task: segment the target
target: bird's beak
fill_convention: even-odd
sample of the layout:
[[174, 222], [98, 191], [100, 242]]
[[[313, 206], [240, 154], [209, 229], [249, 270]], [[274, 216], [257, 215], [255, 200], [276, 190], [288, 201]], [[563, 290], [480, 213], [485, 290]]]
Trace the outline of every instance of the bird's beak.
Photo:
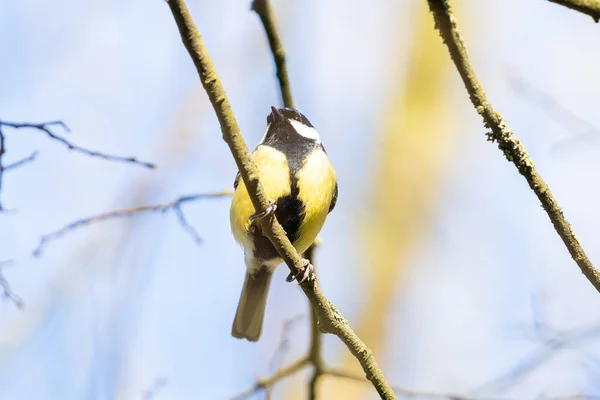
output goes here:
[[276, 107], [273, 106], [271, 107], [273, 118], [276, 121], [281, 120], [284, 118], [283, 116]]

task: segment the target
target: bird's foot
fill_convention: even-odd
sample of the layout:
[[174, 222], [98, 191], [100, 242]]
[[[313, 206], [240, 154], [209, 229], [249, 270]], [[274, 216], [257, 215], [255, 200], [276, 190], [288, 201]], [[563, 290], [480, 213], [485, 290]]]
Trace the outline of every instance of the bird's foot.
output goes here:
[[275, 200], [270, 199], [269, 201], [269, 205], [265, 211], [263, 212], [253, 214], [249, 217], [250, 221], [254, 221], [256, 219], [262, 219], [272, 214], [276, 211], [277, 207]]
[[[310, 262], [309, 260], [305, 259], [303, 259], [303, 263], [304, 263], [303, 267], [304, 271], [300, 280], [298, 280], [298, 284], [305, 282], [314, 271], [314, 267]], [[297, 278], [294, 274], [290, 272], [290, 273], [286, 278], [286, 282], [293, 282]]]

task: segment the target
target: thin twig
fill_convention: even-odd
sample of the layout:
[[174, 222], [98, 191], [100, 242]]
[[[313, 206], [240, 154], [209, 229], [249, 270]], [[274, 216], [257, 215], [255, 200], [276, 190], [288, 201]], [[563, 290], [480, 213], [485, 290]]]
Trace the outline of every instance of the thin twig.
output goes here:
[[41, 237], [37, 247], [33, 250], [33, 256], [38, 257], [42, 254], [49, 242], [56, 240], [77, 229], [94, 223], [117, 218], [129, 217], [146, 212], [165, 212], [172, 209], [175, 213], [179, 222], [185, 230], [194, 240], [198, 244], [203, 241], [195, 230], [188, 222], [181, 208], [182, 204], [202, 199], [226, 197], [231, 196], [231, 191], [221, 191], [222, 192], [196, 194], [180, 197], [170, 202], [152, 205], [132, 207], [120, 209], [88, 217], [78, 219], [50, 233], [46, 234]]
[[[247, 146], [243, 138], [221, 82], [204, 44], [201, 36], [188, 10], [184, 0], [167, 0], [179, 30], [182, 40], [196, 67], [202, 84], [215, 110], [222, 130], [223, 138], [230, 148], [255, 210], [259, 213], [266, 212], [269, 203], [259, 178], [256, 166], [250, 157]], [[321, 331], [334, 334], [340, 338], [361, 365], [367, 377], [383, 399], [396, 399], [372, 353], [351, 328], [348, 323], [333, 304], [324, 296], [315, 278], [312, 276], [300, 286], [317, 312]], [[261, 220], [262, 231], [269, 239], [294, 276], [299, 276], [307, 266], [287, 237], [285, 232], [274, 215]]]
[[288, 351], [290, 342], [290, 336], [293, 330], [297, 323], [305, 319], [307, 316], [303, 314], [297, 315], [285, 321], [283, 325], [279, 343], [275, 351], [274, 352], [269, 365], [269, 370], [275, 372], [279, 371], [281, 363], [282, 363], [286, 353]]
[[276, 26], [275, 15], [273, 11], [269, 0], [254, 0], [251, 7], [258, 15], [261, 20], [268, 38], [271, 51], [275, 61], [281, 96], [285, 107], [294, 108], [293, 103], [290, 85], [287, 70], [286, 57], [285, 50], [283, 46]]
[[[397, 387], [392, 388], [397, 394], [407, 398], [431, 399], [446, 400], [519, 400], [518, 398], [504, 397], [471, 396], [462, 394], [415, 390]], [[329, 368], [324, 371], [324, 375], [334, 377], [350, 380], [363, 383], [370, 383], [366, 379], [355, 374], [333, 368]], [[552, 400], [599, 400], [600, 396], [581, 394], [572, 394], [574, 395], [548, 396], [533, 398], [526, 398], [520, 400], [533, 400], [537, 399]]]
[[[308, 361], [312, 364], [313, 370], [311, 378], [309, 382], [308, 400], [317, 400], [317, 386], [320, 379], [323, 375], [325, 370], [325, 364], [322, 353], [323, 353], [323, 334], [320, 330], [318, 316], [316, 311], [309, 303], [310, 311], [310, 342], [308, 354]], [[315, 256], [315, 252], [317, 245], [313, 244], [304, 254], [309, 261], [314, 265]]]
[[[591, 144], [600, 137], [600, 128], [593, 123], [562, 104], [553, 96], [549, 93], [541, 88], [536, 86], [516, 74], [510, 78], [511, 85], [517, 94], [529, 100], [546, 113], [548, 117], [555, 121], [559, 125], [576, 138], [587, 142]], [[558, 147], [560, 143], [556, 143], [551, 147], [555, 148]], [[564, 141], [571, 141], [574, 139], [567, 139]]]
[[141, 398], [141, 400], [154, 400], [158, 394], [167, 384], [167, 380], [163, 377], [159, 377], [154, 379], [150, 386], [143, 391]]
[[[5, 148], [5, 138], [4, 134], [2, 130], [2, 126], [0, 124], [0, 194], [2, 189], [3, 175], [5, 168], [3, 164], [3, 159], [2, 159], [6, 151]], [[0, 202], [0, 212], [3, 212], [4, 210], [1, 200]]]
[[597, 24], [600, 20], [600, 0], [547, 0], [553, 3], [558, 4], [571, 9], [587, 15], [593, 18]]
[[516, 385], [523, 380], [541, 366], [546, 364], [550, 359], [558, 354], [561, 350], [592, 339], [596, 339], [600, 338], [600, 324], [596, 323], [587, 327], [559, 334], [544, 340], [541, 348], [536, 349], [520, 360], [507, 372], [501, 376], [486, 383], [473, 391], [474, 394], [487, 393], [497, 393], [508, 389]]
[[270, 377], [266, 379], [261, 379], [257, 381], [253, 387], [231, 398], [231, 400], [242, 400], [247, 398], [252, 395], [269, 388], [273, 385], [281, 380], [290, 376], [303, 369], [310, 364], [309, 363], [308, 359], [304, 358], [298, 360], [287, 367], [282, 369]]
[[129, 157], [115, 156], [91, 150], [75, 145], [66, 139], [54, 133], [51, 129], [52, 126], [61, 126], [65, 132], [71, 132], [63, 121], [53, 121], [41, 123], [19, 123], [3, 121], [0, 121], [0, 125], [11, 127], [16, 129], [27, 128], [35, 129], [44, 133], [50, 138], [63, 144], [70, 150], [76, 151], [85, 154], [89, 156], [101, 158], [110, 161], [129, 163], [135, 164], [152, 169], [156, 167], [155, 164], [147, 162], [141, 161], [133, 157]]
[[4, 261], [0, 261], [0, 287], [2, 287], [4, 299], [12, 301], [18, 308], [23, 308], [24, 303], [22, 299], [12, 291], [10, 285], [6, 279], [3, 272], [3, 268], [13, 264], [15, 260], [6, 260]]
[[33, 153], [26, 157], [20, 160], [15, 162], [8, 165], [3, 168], [4, 172], [14, 169], [15, 169], [33, 161], [37, 158], [39, 152], [35, 151]]
[[487, 135], [489, 141], [496, 142], [508, 161], [512, 162], [527, 181], [530, 187], [537, 196], [570, 254], [583, 273], [596, 289], [600, 293], [600, 273], [594, 267], [576, 237], [570, 225], [547, 185], [535, 168], [534, 163], [519, 140], [508, 126], [499, 113], [494, 110], [488, 101], [471, 65], [464, 42], [458, 31], [456, 20], [449, 5], [449, 0], [427, 0], [435, 20], [436, 27], [439, 31], [443, 40], [446, 45], [469, 94], [471, 100], [477, 112], [482, 116], [485, 127], [491, 130]]

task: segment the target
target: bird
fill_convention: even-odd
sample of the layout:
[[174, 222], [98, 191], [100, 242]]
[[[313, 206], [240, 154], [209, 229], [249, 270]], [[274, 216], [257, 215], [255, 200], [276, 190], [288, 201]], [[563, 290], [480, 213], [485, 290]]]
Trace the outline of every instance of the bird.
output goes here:
[[[244, 281], [232, 327], [232, 337], [257, 342], [261, 335], [269, 288], [274, 271], [283, 261], [269, 239], [263, 234], [259, 219], [274, 214], [286, 233], [288, 238], [300, 255], [312, 245], [323, 226], [328, 215], [335, 207], [338, 195], [337, 176], [317, 131], [306, 117], [294, 108], [277, 108], [273, 106], [267, 118], [267, 129], [251, 157], [257, 168], [260, 180], [270, 204], [265, 212], [257, 214], [249, 196], [243, 180], [238, 171], [234, 183], [234, 192], [230, 209], [230, 223], [233, 236], [243, 249], [246, 272]], [[304, 260], [306, 268], [302, 277], [297, 278], [298, 283], [302, 283], [312, 272], [308, 260]], [[295, 278], [291, 273], [286, 280], [291, 281]]]

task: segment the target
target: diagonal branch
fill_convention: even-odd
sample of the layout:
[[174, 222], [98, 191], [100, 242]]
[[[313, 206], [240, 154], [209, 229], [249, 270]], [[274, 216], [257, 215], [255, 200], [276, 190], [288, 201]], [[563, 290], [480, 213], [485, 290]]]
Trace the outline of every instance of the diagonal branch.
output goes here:
[[5, 172], [14, 169], [18, 168], [24, 165], [33, 161], [37, 158], [39, 152], [35, 151], [26, 157], [13, 163], [6, 166], [3, 169]]
[[141, 400], [151, 400], [155, 399], [162, 389], [164, 389], [167, 384], [166, 378], [160, 377], [156, 377], [149, 387], [144, 390], [141, 397]]
[[281, 380], [290, 376], [300, 371], [310, 364], [308, 358], [302, 358], [293, 363], [287, 367], [280, 370], [269, 378], [258, 380], [253, 387], [244, 392], [241, 393], [230, 400], [242, 400], [247, 398], [252, 395], [257, 393], [263, 390], [268, 389]]
[[596, 322], [595, 324], [566, 332], [562, 332], [552, 336], [544, 340], [541, 347], [534, 350], [521, 359], [504, 374], [482, 385], [472, 392], [477, 395], [483, 393], [496, 393], [503, 392], [510, 388], [515, 386], [523, 381], [535, 371], [548, 363], [551, 359], [556, 357], [563, 350], [583, 343], [600, 337], [600, 325]]
[[290, 84], [287, 71], [286, 56], [275, 22], [275, 16], [269, 0], [253, 0], [251, 8], [257, 13], [263, 24], [275, 62], [282, 99], [285, 107], [294, 108], [293, 103]]
[[129, 217], [146, 212], [164, 212], [173, 210], [180, 224], [189, 235], [193, 238], [196, 243], [200, 244], [202, 241], [195, 229], [189, 224], [181, 208], [182, 204], [202, 199], [226, 197], [231, 196], [231, 191], [223, 191], [221, 192], [197, 194], [180, 197], [170, 202], [153, 205], [141, 206], [121, 209], [92, 216], [78, 219], [50, 233], [46, 234], [41, 237], [37, 247], [33, 250], [33, 255], [37, 257], [41, 256], [46, 247], [50, 242], [60, 238], [69, 233], [80, 228], [94, 223], [117, 218]]
[[141, 161], [133, 157], [126, 157], [111, 155], [87, 149], [76, 145], [64, 138], [54, 133], [51, 129], [52, 126], [60, 126], [66, 133], [71, 131], [63, 121], [53, 121], [41, 123], [19, 123], [3, 121], [0, 121], [0, 126], [5, 126], [17, 129], [27, 128], [34, 129], [45, 133], [50, 138], [61, 143], [71, 150], [85, 154], [89, 156], [101, 158], [110, 161], [129, 163], [135, 164], [152, 169], [156, 167], [155, 164], [147, 162]]
[[[167, 0], [179, 30], [182, 40], [196, 67], [202, 84], [214, 108], [220, 123], [224, 141], [228, 144], [256, 211], [260, 213], [267, 210], [269, 203], [259, 179], [256, 167], [252, 161], [227, 97], [201, 36], [188, 10], [184, 0]], [[386, 380], [372, 353], [349, 326], [347, 322], [335, 307], [323, 294], [314, 276], [300, 285], [318, 316], [320, 329], [324, 332], [334, 334], [340, 338], [359, 362], [369, 380], [370, 380], [382, 399], [395, 399], [395, 395]], [[262, 229], [291, 271], [297, 277], [306, 267], [305, 263], [293, 247], [275, 216], [271, 216], [261, 220]]]
[[553, 3], [558, 4], [571, 9], [587, 15], [593, 18], [597, 24], [600, 20], [600, 0], [547, 0]]
[[[4, 134], [2, 130], [2, 126], [0, 124], [0, 193], [2, 189], [3, 178], [3, 174], [6, 168], [4, 167], [3, 163], [3, 159], [2, 159], [6, 152], [5, 145], [5, 138]], [[5, 211], [0, 200], [0, 202], [0, 212]]]
[[521, 175], [525, 177], [530, 187], [538, 198], [570, 254], [590, 283], [600, 292], [600, 273], [595, 269], [575, 235], [569, 223], [547, 185], [535, 168], [534, 163], [519, 140], [503, 119], [501, 115], [492, 108], [469, 60], [464, 42], [460, 34], [448, 0], [428, 0], [429, 6], [440, 34], [447, 47], [461, 77], [475, 109], [483, 119], [485, 127], [491, 130], [487, 135], [489, 141], [496, 142], [508, 161], [513, 163]]
[[3, 272], [3, 268], [13, 264], [14, 260], [7, 260], [3, 261], [0, 261], [0, 286], [2, 289], [2, 296], [4, 299], [11, 300], [18, 308], [22, 308], [24, 304], [22, 299], [12, 291], [10, 285], [6, 279]]

